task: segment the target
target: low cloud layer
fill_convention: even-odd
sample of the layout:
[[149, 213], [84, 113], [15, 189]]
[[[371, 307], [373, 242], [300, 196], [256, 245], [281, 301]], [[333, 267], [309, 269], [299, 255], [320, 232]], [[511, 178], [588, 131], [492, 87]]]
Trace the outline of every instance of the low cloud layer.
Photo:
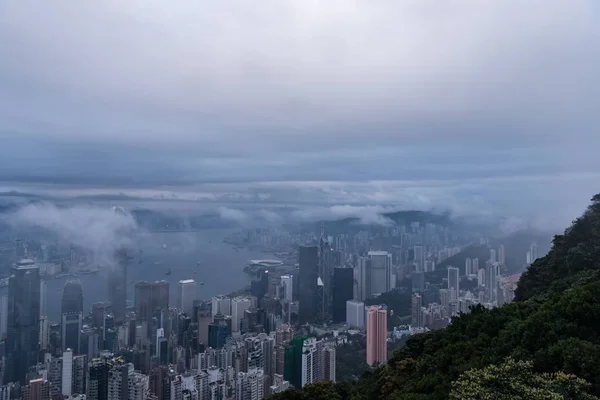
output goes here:
[[137, 224], [130, 214], [117, 213], [109, 208], [83, 206], [79, 205], [61, 208], [49, 203], [27, 205], [3, 217], [12, 227], [19, 229], [38, 229], [55, 235], [61, 240], [79, 247], [92, 254], [96, 262], [109, 265], [114, 262], [115, 251], [122, 246], [132, 246], [133, 235], [137, 230]]

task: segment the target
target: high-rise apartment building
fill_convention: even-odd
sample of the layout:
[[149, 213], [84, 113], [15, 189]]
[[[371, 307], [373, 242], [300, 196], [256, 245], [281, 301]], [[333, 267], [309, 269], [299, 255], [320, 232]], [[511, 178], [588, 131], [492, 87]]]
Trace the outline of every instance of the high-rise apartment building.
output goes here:
[[29, 367], [36, 364], [38, 360], [38, 346], [40, 335], [40, 293], [41, 287], [39, 269], [32, 260], [24, 260], [11, 269], [12, 275], [9, 280], [7, 331], [6, 348], [7, 361], [5, 368], [4, 381], [9, 382], [19, 382], [24, 385], [26, 379], [26, 375]]
[[62, 387], [61, 394], [65, 396], [71, 396], [72, 392], [73, 384], [73, 352], [71, 349], [67, 349], [63, 352], [62, 359]]
[[319, 248], [316, 246], [299, 246], [299, 320], [300, 324], [313, 323], [316, 319], [317, 315], [317, 301], [319, 262]]
[[178, 308], [189, 316], [193, 316], [193, 305], [194, 301], [197, 297], [197, 286], [195, 280], [191, 279], [187, 279], [185, 280], [180, 280], [178, 283], [177, 306]]
[[236, 392], [237, 400], [261, 400], [265, 398], [264, 383], [266, 378], [262, 369], [253, 368], [246, 372], [239, 372], [237, 377], [236, 386]]
[[413, 294], [412, 298], [411, 317], [411, 326], [414, 328], [419, 327], [423, 327], [423, 319], [422, 304], [422, 300], [421, 295], [417, 294]]
[[371, 366], [376, 363], [382, 363], [387, 361], [387, 310], [372, 305], [367, 312], [367, 324], [366, 328], [367, 332], [367, 364]]
[[50, 400], [50, 382], [42, 378], [38, 378], [29, 381], [28, 385], [24, 386], [22, 390], [22, 400]]

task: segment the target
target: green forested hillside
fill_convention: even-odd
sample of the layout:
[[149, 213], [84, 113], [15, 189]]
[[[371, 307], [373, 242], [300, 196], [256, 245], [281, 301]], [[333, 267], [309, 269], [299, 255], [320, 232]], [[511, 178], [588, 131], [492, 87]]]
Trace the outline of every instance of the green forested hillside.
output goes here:
[[500, 308], [489, 310], [477, 306], [471, 313], [455, 318], [446, 329], [413, 336], [386, 364], [372, 372], [366, 372], [357, 383], [322, 383], [272, 396], [273, 400], [296, 399], [383, 399], [508, 399], [596, 399], [600, 391], [600, 195], [596, 195], [587, 211], [560, 235], [555, 236], [552, 249], [546, 257], [537, 260], [521, 278], [517, 293], [517, 300]]

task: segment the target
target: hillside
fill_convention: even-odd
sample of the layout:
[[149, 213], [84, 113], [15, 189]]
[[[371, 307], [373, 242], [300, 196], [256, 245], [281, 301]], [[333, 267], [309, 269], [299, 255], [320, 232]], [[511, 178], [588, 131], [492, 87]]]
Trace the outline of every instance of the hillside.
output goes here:
[[600, 296], [600, 195], [596, 195], [587, 211], [560, 235], [555, 236], [550, 253], [536, 261], [522, 276], [517, 293], [517, 300], [500, 308], [489, 310], [479, 307], [473, 308], [471, 313], [454, 318], [451, 324], [445, 329], [413, 336], [386, 364], [372, 372], [366, 372], [357, 383], [324, 383], [271, 396], [272, 400], [301, 399], [323, 400], [340, 399], [405, 399], [414, 400], [459, 398], [480, 399], [498, 398], [521, 399], [597, 399], [600, 394], [600, 304], [597, 300]]

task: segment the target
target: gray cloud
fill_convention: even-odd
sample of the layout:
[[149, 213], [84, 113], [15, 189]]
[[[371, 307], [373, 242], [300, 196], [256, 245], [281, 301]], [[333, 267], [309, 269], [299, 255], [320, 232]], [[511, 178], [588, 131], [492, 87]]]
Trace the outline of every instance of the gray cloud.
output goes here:
[[[600, 169], [598, 128], [600, 47], [597, 3], [593, 0], [457, 1], [447, 5], [433, 0], [358, 2], [338, 0], [324, 2], [268, 0], [252, 4], [231, 0], [215, 2], [106, 1], [87, 4], [59, 1], [48, 3], [25, 1], [0, 3], [0, 179], [6, 187], [66, 195], [124, 194], [147, 199], [183, 199], [200, 202], [259, 203], [298, 203], [344, 214], [345, 207], [406, 207], [424, 209], [450, 209], [459, 215], [471, 213], [517, 215], [542, 222], [551, 214], [553, 225], [571, 220], [593, 194], [600, 178], [589, 174]], [[231, 212], [228, 205], [222, 213], [225, 218], [242, 217]], [[264, 214], [261, 219], [277, 221], [276, 216]], [[364, 218], [377, 217], [369, 210]]]

